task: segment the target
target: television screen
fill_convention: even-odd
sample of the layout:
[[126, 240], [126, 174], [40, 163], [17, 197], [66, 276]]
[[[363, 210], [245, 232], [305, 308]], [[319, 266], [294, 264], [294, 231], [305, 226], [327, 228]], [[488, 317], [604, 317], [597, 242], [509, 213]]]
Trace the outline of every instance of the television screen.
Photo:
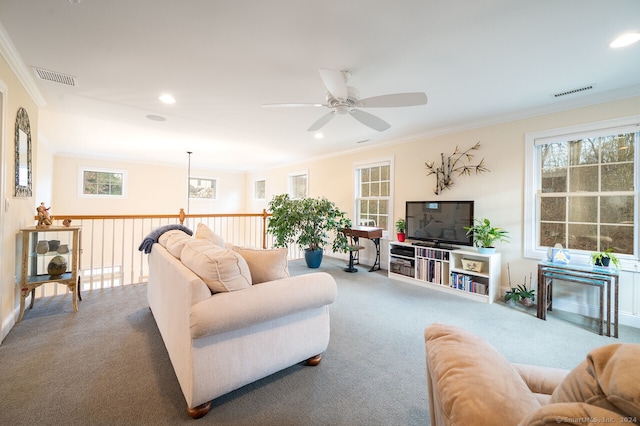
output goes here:
[[406, 235], [408, 239], [430, 242], [437, 246], [441, 244], [473, 246], [473, 236], [467, 237], [465, 227], [473, 226], [474, 201], [407, 201], [406, 206]]

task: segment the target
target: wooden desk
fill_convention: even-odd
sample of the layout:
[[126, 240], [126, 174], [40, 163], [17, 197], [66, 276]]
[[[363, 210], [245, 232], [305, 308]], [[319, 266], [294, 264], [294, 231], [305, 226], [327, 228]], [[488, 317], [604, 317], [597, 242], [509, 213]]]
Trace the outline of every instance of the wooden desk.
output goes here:
[[545, 261], [538, 263], [538, 294], [537, 317], [546, 321], [546, 311], [552, 311], [552, 302], [553, 280], [556, 279], [594, 286], [599, 289], [599, 334], [604, 335], [604, 293], [606, 290], [606, 310], [607, 336], [611, 337], [612, 325], [612, 300], [613, 302], [613, 337], [618, 338], [618, 300], [619, 274], [616, 268], [597, 267], [589, 264], [573, 264], [565, 265]]
[[[380, 269], [380, 238], [382, 238], [383, 229], [378, 227], [364, 226], [353, 226], [350, 228], [346, 228], [341, 231], [346, 235], [352, 237], [357, 246], [359, 243], [359, 238], [365, 238], [370, 240], [374, 243], [376, 250], [376, 258], [373, 265], [368, 271], [371, 272]], [[359, 252], [354, 252], [354, 262], [359, 265]]]

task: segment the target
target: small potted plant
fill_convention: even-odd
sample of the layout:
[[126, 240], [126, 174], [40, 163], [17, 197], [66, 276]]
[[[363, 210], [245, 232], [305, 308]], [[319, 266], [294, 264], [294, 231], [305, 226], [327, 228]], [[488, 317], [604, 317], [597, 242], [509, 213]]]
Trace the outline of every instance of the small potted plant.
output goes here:
[[620, 269], [620, 262], [617, 256], [613, 252], [613, 248], [608, 248], [604, 251], [598, 252], [593, 252], [591, 255], [591, 262], [596, 266], [608, 267], [612, 263], [616, 268]]
[[406, 229], [406, 223], [405, 219], [401, 218], [399, 218], [395, 223], [395, 225], [397, 233], [397, 239], [400, 243], [405, 241], [406, 233], [405, 235]]
[[525, 285], [521, 284], [516, 287], [512, 287], [509, 291], [506, 292], [504, 298], [505, 302], [509, 302], [520, 303], [526, 306], [532, 306], [535, 299], [535, 289], [528, 289]]
[[467, 236], [473, 236], [474, 243], [480, 253], [491, 253], [495, 252], [494, 242], [509, 241], [508, 231], [501, 228], [492, 226], [490, 220], [486, 218], [482, 219], [478, 219], [474, 218], [473, 226], [463, 228], [467, 231]]

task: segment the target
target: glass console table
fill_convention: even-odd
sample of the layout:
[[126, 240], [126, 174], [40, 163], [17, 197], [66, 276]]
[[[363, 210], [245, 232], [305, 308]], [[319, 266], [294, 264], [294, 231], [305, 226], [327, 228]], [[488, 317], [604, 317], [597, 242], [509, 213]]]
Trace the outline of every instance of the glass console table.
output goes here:
[[605, 311], [605, 291], [606, 293], [606, 336], [611, 337], [613, 324], [613, 337], [618, 338], [618, 298], [619, 274], [616, 268], [599, 267], [588, 264], [570, 264], [566, 265], [545, 261], [538, 263], [538, 294], [537, 317], [546, 321], [546, 311], [552, 311], [552, 304], [553, 280], [555, 279], [593, 286], [599, 289], [599, 334], [604, 335]]

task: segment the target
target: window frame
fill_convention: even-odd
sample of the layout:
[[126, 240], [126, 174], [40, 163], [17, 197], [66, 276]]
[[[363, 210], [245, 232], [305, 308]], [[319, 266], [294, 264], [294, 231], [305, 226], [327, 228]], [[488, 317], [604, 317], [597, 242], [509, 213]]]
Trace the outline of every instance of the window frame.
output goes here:
[[[370, 160], [358, 161], [353, 164], [354, 200], [353, 211], [354, 225], [358, 225], [356, 221], [359, 216], [359, 209], [360, 199], [365, 197], [360, 197], [360, 187], [361, 183], [359, 177], [360, 176], [359, 172], [360, 170], [374, 167], [388, 165], [389, 167], [389, 194], [387, 198], [388, 200], [388, 229], [383, 229], [383, 238], [389, 239], [391, 234], [392, 236], [395, 231], [394, 208], [394, 181], [395, 177], [394, 168], [394, 156]], [[385, 198], [383, 197], [376, 197], [376, 199], [381, 198]]]
[[[266, 178], [260, 178], [253, 180], [253, 199], [257, 201], [266, 200]], [[257, 187], [256, 187], [259, 182], [263, 182], [263, 186], [264, 196], [260, 198], [257, 195]]]
[[[218, 183], [219, 179], [214, 177], [206, 177], [191, 176], [189, 179], [189, 183], [188, 185], [189, 189], [188, 198], [191, 200], [197, 200], [208, 201], [217, 200], [218, 190]], [[192, 196], [190, 191], [191, 185], [191, 181], [196, 180], [210, 181], [214, 183], [214, 192], [213, 197], [200, 197]]]
[[[104, 198], [113, 199], [118, 198], [123, 199], [128, 197], [128, 171], [124, 169], [98, 167], [84, 166], [80, 166], [78, 169], [78, 194], [79, 198]], [[93, 172], [115, 174], [122, 174], [122, 194], [88, 194], [84, 193], [85, 182], [84, 181], [84, 176], [85, 172]]]
[[[304, 198], [308, 197], [309, 191], [309, 175], [308, 170], [299, 170], [301, 171], [292, 172], [288, 173], [287, 178], [287, 193], [291, 199], [297, 199]], [[305, 176], [306, 180], [305, 185], [305, 194], [301, 197], [296, 197], [293, 192], [292, 178], [298, 177], [300, 176]]]
[[[537, 237], [539, 229], [540, 207], [539, 199], [541, 192], [541, 171], [538, 163], [537, 146], [545, 144], [609, 135], [616, 133], [622, 128], [632, 126], [640, 131], [640, 115], [631, 116], [533, 132], [525, 133], [525, 177], [524, 200], [524, 233], [523, 237], [524, 257], [542, 260], [547, 259], [547, 247], [537, 247]], [[639, 232], [640, 222], [639, 218], [638, 195], [640, 184], [639, 168], [640, 164], [640, 140], [636, 140], [634, 154], [634, 254], [619, 254], [622, 269], [634, 269], [640, 255]], [[590, 263], [590, 252], [571, 250], [571, 260], [582, 263]], [[623, 130], [628, 133], [629, 129]]]

